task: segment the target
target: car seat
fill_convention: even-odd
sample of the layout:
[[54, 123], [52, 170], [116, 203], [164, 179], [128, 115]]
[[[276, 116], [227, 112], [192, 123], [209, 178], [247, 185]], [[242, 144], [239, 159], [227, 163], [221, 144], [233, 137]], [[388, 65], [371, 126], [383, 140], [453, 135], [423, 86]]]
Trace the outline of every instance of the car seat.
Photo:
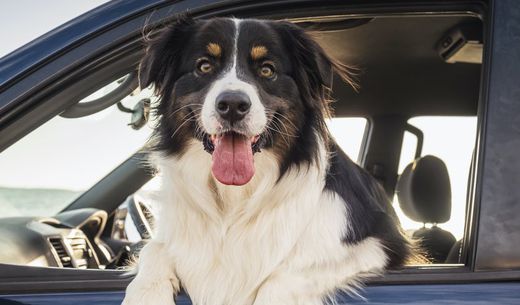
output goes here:
[[[444, 263], [452, 247], [456, 241], [455, 237], [451, 233], [440, 228], [438, 224], [447, 222], [450, 218], [451, 212], [451, 189], [449, 175], [446, 166], [442, 160], [434, 156], [428, 155], [416, 160], [407, 166], [399, 178], [396, 189], [400, 207], [406, 216], [415, 221], [424, 223], [423, 227], [413, 232], [413, 238], [419, 240], [423, 249], [432, 263]], [[427, 223], [432, 224], [431, 228], [426, 227]]]

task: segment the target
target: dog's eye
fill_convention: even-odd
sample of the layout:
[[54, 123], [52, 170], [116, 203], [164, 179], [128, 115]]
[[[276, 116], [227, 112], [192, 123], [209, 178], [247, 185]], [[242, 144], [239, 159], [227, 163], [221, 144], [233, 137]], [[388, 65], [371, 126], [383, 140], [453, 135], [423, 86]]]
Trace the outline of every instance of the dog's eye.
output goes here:
[[275, 74], [274, 65], [272, 62], [264, 62], [260, 68], [259, 71], [260, 76], [266, 78], [272, 78], [274, 75]]
[[197, 61], [197, 68], [198, 72], [202, 74], [206, 74], [212, 72], [213, 70], [213, 66], [209, 60], [205, 58], [202, 58]]

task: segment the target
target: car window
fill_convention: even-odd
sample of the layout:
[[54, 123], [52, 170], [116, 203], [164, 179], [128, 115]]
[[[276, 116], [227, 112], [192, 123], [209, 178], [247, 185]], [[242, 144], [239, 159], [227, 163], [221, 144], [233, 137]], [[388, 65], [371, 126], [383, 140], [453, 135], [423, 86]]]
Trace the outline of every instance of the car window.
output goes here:
[[[457, 241], [463, 238], [464, 231], [469, 171], [476, 140], [477, 117], [448, 117], [437, 116], [433, 117], [414, 117], [407, 122], [422, 131], [424, 136], [424, 140], [421, 156], [431, 155], [441, 159], [446, 165], [449, 175], [451, 187], [452, 201], [451, 216], [448, 222], [437, 224], [440, 228], [451, 233]], [[417, 137], [411, 133], [405, 132], [399, 165], [399, 174], [401, 174], [407, 165], [413, 163], [417, 144]], [[404, 229], [409, 232], [413, 232], [423, 227], [423, 223], [417, 222], [412, 220], [404, 214], [399, 205], [397, 196], [394, 196], [393, 203]], [[428, 228], [433, 224], [426, 224]]]
[[332, 118], [327, 122], [329, 130], [338, 144], [347, 155], [355, 162], [357, 162], [360, 154], [366, 127], [368, 123], [367, 119], [358, 117], [340, 117], [338, 118]]
[[[54, 215], [143, 146], [152, 131], [148, 124], [139, 130], [135, 130], [128, 126], [131, 114], [121, 111], [114, 105], [104, 110], [89, 116], [73, 119], [55, 117], [4, 151], [0, 155], [0, 207], [2, 211], [0, 217], [27, 216], [47, 216]], [[152, 95], [149, 89], [127, 97], [121, 101], [125, 107], [131, 108], [145, 96]], [[84, 100], [89, 101], [109, 92], [116, 86], [115, 82], [104, 87]]]

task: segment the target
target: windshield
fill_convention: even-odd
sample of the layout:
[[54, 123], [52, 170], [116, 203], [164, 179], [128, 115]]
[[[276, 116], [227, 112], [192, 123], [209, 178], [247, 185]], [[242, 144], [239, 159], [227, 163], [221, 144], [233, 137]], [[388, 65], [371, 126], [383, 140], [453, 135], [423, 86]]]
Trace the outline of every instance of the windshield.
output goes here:
[[[47, 122], [0, 154], [0, 206], [2, 210], [0, 218], [18, 216], [49, 216], [54, 215], [138, 150], [145, 144], [151, 133], [152, 122], [145, 125], [137, 131], [127, 125], [131, 122], [131, 114], [120, 110], [115, 104], [104, 110], [85, 117], [74, 119], [63, 118], [58, 116]], [[124, 106], [131, 109], [140, 101], [153, 95], [151, 90], [144, 90], [136, 94], [132, 94], [121, 101]], [[103, 96], [117, 85], [117, 81], [104, 87], [85, 99], [87, 101]]]
[[[4, 25], [9, 25], [0, 27], [0, 58], [40, 36], [66, 22], [108, 1], [106, 0], [84, 0], [80, 1], [60, 0], [19, 0], [15, 1], [0, 1], [0, 19]], [[16, 35], [13, 34], [13, 29], [16, 29]]]

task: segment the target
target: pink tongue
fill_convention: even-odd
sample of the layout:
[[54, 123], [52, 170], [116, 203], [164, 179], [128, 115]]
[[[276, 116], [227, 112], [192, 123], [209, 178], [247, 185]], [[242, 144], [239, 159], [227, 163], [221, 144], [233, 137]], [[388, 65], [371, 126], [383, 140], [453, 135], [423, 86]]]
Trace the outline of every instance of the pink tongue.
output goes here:
[[246, 136], [228, 133], [218, 138], [217, 138], [214, 144], [215, 148], [212, 155], [212, 171], [215, 178], [220, 182], [227, 185], [243, 185], [250, 181], [254, 174], [253, 153], [252, 154], [251, 142]]

